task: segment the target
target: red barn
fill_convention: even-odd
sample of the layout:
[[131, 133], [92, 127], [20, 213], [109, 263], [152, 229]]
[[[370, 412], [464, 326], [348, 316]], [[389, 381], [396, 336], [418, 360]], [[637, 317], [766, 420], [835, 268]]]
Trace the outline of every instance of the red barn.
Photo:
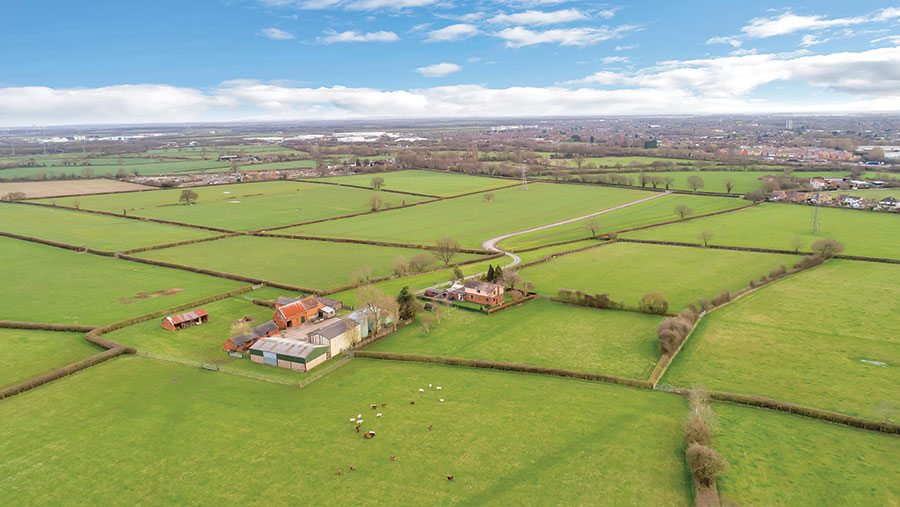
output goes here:
[[170, 316], [162, 319], [162, 327], [169, 330], [174, 331], [201, 324], [208, 322], [209, 317], [207, 311], [202, 308], [197, 309], [192, 311], [177, 315]]
[[281, 330], [304, 323], [309, 320], [318, 317], [321, 310], [326, 305], [316, 300], [315, 296], [309, 296], [298, 301], [278, 307], [273, 316], [273, 320]]

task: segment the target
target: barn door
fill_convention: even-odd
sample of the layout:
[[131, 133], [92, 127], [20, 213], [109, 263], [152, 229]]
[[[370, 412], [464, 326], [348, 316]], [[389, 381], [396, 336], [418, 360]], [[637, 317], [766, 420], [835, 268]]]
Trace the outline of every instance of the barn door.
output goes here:
[[275, 353], [269, 352], [265, 352], [264, 350], [263, 354], [264, 364], [268, 365], [277, 366], [277, 357]]

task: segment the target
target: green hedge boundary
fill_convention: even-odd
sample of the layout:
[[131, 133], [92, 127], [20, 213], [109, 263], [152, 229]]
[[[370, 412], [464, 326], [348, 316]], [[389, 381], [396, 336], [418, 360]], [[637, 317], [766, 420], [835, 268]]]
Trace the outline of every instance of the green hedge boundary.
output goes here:
[[844, 425], [856, 428], [890, 434], [900, 435], [900, 424], [883, 421], [877, 421], [859, 417], [778, 400], [761, 396], [714, 391], [708, 391], [710, 399], [722, 402], [727, 402], [769, 409]]
[[121, 251], [120, 254], [132, 254], [175, 247], [224, 239], [244, 235], [243, 233], [229, 233], [216, 236], [209, 237], [170, 243], [144, 247]]
[[[338, 238], [284, 234], [261, 232], [252, 232], [251, 235], [259, 237], [266, 237], [299, 240], [361, 244], [367, 245], [413, 249], [417, 249], [433, 251], [437, 250], [437, 246], [388, 242], [346, 238]], [[491, 255], [493, 252], [485, 250], [466, 248], [461, 248], [457, 251], [464, 253], [482, 255]]]
[[86, 333], [97, 328], [93, 326], [75, 325], [61, 324], [41, 323], [18, 321], [10, 321], [0, 320], [0, 328], [14, 329], [37, 330], [64, 332], [77, 332]]
[[545, 375], [603, 382], [624, 385], [644, 389], [652, 389], [652, 385], [648, 381], [601, 374], [534, 366], [522, 364], [469, 359], [411, 354], [356, 350], [351, 353], [356, 357], [375, 359], [442, 364], [454, 366], [462, 366], [485, 369]]
[[557, 257], [576, 253], [614, 243], [619, 240], [615, 239], [613, 240], [607, 240], [599, 243], [565, 251], [557, 252], [536, 260], [514, 266], [513, 269], [518, 270], [524, 269], [550, 261]]
[[81, 253], [89, 253], [108, 257], [112, 257], [116, 255], [115, 252], [92, 249], [87, 247], [72, 245], [64, 243], [28, 236], [0, 231], [0, 236], [3, 236], [11, 238], [45, 245], [69, 250]]
[[112, 347], [100, 353], [45, 374], [7, 388], [0, 390], [0, 400], [22, 393], [69, 375], [96, 365], [124, 354], [133, 353], [124, 347]]
[[16, 203], [18, 204], [45, 207], [53, 209], [57, 209], [88, 213], [140, 221], [164, 224], [205, 230], [223, 233], [235, 233], [239, 234], [241, 232], [226, 229], [174, 221], [122, 214], [98, 210], [83, 209], [67, 206], [53, 204], [32, 202], [28, 201], [20, 201]]
[[136, 257], [125, 254], [116, 254], [118, 258], [135, 262], [181, 270], [232, 280], [251, 283], [259, 285], [260, 284], [295, 292], [308, 293], [312, 293], [318, 295], [325, 293], [321, 290], [285, 284], [263, 279], [215, 271], [203, 268], [198, 268], [179, 264]]
[[[316, 184], [331, 185], [374, 191], [386, 192], [428, 198], [440, 198], [440, 196], [403, 191], [388, 189], [383, 189], [377, 190], [371, 187], [367, 187], [362, 185], [358, 185], [328, 181], [319, 181], [312, 179], [296, 179], [291, 181], [296, 181]], [[374, 175], [378, 173], [370, 173]]]

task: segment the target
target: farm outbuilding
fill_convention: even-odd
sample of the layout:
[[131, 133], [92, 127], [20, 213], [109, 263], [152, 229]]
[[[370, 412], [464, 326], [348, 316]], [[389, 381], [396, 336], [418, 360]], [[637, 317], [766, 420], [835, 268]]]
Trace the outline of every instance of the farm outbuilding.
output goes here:
[[306, 371], [325, 361], [328, 356], [329, 347], [324, 345], [316, 345], [296, 340], [276, 337], [260, 338], [250, 349], [250, 358], [253, 362], [299, 371]]
[[336, 321], [323, 328], [313, 331], [308, 334], [308, 341], [312, 344], [327, 346], [329, 351], [328, 356], [333, 357], [337, 355], [342, 351], [348, 349], [361, 340], [361, 327], [359, 323], [351, 319], [337, 319]]
[[250, 333], [237, 336], [231, 338], [224, 343], [223, 347], [225, 351], [239, 352], [244, 351], [251, 347], [255, 342], [261, 338], [272, 336], [277, 333], [279, 329], [275, 322], [270, 320], [263, 324], [254, 327]]
[[280, 306], [276, 303], [276, 310], [273, 315], [273, 319], [280, 329], [284, 329], [302, 324], [308, 321], [319, 317], [322, 310], [326, 305], [318, 301], [312, 296]]
[[182, 314], [174, 315], [162, 319], [162, 327], [169, 330], [174, 331], [202, 324], [208, 322], [209, 316], [206, 310], [199, 308], [198, 309], [188, 312]]

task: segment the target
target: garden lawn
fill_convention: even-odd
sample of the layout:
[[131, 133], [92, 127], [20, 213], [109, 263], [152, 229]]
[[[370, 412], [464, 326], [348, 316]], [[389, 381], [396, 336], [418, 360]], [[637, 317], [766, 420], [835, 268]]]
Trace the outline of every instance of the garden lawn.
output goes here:
[[[178, 204], [183, 188], [149, 192], [48, 199], [42, 201], [71, 206], [77, 200], [82, 208], [122, 213], [124, 209], [130, 215], [161, 219], [242, 231], [260, 229], [361, 212], [370, 210], [366, 203], [373, 192], [359, 189], [309, 183], [282, 181], [221, 185], [191, 188], [199, 195], [199, 199], [191, 205]], [[413, 196], [399, 196], [395, 194], [380, 194], [386, 199], [397, 206], [403, 201], [410, 203], [423, 199]]]
[[900, 450], [900, 437], [855, 429], [808, 418], [755, 408], [715, 403], [713, 407], [718, 419], [719, 430], [715, 437], [714, 446], [731, 464], [716, 482], [720, 495], [741, 505], [900, 505], [900, 483], [897, 479], [896, 463]]
[[161, 244], [205, 238], [221, 233], [192, 228], [134, 220], [61, 209], [54, 209], [29, 205], [0, 203], [0, 231], [44, 239], [79, 246], [84, 246], [99, 250], [119, 251]]
[[483, 241], [494, 237], [580, 216], [644, 198], [653, 194], [635, 190], [543, 183], [530, 183], [526, 191], [519, 187], [495, 191], [493, 202], [487, 202], [482, 195], [467, 196], [404, 209], [288, 229], [284, 232], [289, 233], [402, 242], [432, 243], [442, 237], [448, 236], [457, 240], [467, 247], [479, 247]]
[[[219, 240], [139, 253], [140, 257], [278, 282], [316, 290], [322, 290], [352, 284], [351, 273], [365, 267], [371, 268], [371, 278], [393, 275], [393, 261], [400, 256], [410, 258], [430, 251], [424, 250], [366, 245], [362, 244], [315, 241], [249, 236], [239, 236]], [[456, 260], [461, 261], [478, 257], [471, 254], [458, 254]]]
[[83, 337], [83, 333], [76, 333], [12, 329], [0, 329], [0, 346], [5, 352], [0, 355], [0, 388], [14, 385], [99, 353], [103, 350], [86, 342]]
[[0, 293], [0, 320], [8, 320], [100, 326], [124, 320], [238, 288], [247, 284], [198, 274], [72, 251], [8, 238], [0, 237], [0, 250], [3, 254], [4, 263], [0, 263], [0, 278], [3, 284]]
[[321, 179], [323, 181], [364, 186], [369, 187], [373, 177], [381, 177], [385, 180], [384, 189], [438, 196], [449, 196], [506, 186], [517, 183], [513, 181], [452, 173], [429, 171], [407, 170], [393, 172], [370, 174], [364, 174], [327, 178]]
[[422, 313], [417, 324], [408, 326], [366, 348], [372, 350], [509, 362], [643, 379], [649, 376], [658, 360], [656, 326], [662, 318], [638, 313], [573, 307], [538, 299], [490, 315], [454, 309], [438, 324], [436, 319], [427, 335], [421, 325]]
[[766, 396], [784, 401], [875, 419], [883, 419], [879, 403], [897, 404], [897, 387], [900, 383], [900, 336], [894, 330], [896, 317], [900, 312], [900, 299], [891, 296], [900, 282], [900, 266], [852, 261], [833, 260], [825, 265], [771, 284], [745, 296], [705, 317], [666, 373], [663, 383], [684, 386], [699, 383], [710, 389]]
[[677, 194], [670, 194], [649, 201], [584, 220], [510, 238], [501, 242], [501, 246], [512, 250], [531, 247], [556, 242], [584, 238], [592, 234], [585, 227], [585, 223], [595, 221], [600, 225], [599, 233], [612, 232], [647, 225], [677, 220], [680, 216], [675, 213], [675, 208], [683, 204], [692, 210], [689, 216], [693, 216], [732, 209], [748, 205], [747, 201], [726, 197], [712, 197]]
[[648, 292], [661, 292], [668, 301], [670, 311], [678, 312], [699, 298], [711, 298], [724, 290], [734, 291], [745, 286], [783, 264], [790, 269], [800, 256], [754, 253], [696, 248], [618, 242], [569, 255], [561, 256], [548, 262], [524, 268], [520, 272], [524, 278], [534, 283], [539, 293], [554, 296], [559, 289], [580, 290], [591, 293], [608, 293], [613, 301], [624, 302], [627, 307], [636, 308], [641, 297]]
[[[254, 363], [248, 359], [236, 358], [228, 355], [223, 348], [224, 342], [231, 337], [232, 325], [241, 319], [247, 317], [254, 319], [248, 323], [251, 328], [271, 320], [274, 310], [254, 304], [244, 299], [244, 294], [211, 303], [202, 306], [210, 315], [209, 323], [173, 332], [162, 328], [158, 319], [155, 319], [117, 330], [103, 337], [114, 342], [135, 347], [142, 354], [147, 354], [153, 357], [186, 362], [199, 366], [204, 363], [216, 364], [223, 372], [230, 372], [283, 382], [296, 382], [308, 376], [306, 373]], [[280, 295], [289, 297], [294, 295], [286, 291], [280, 291]]]
[[[681, 425], [688, 407], [682, 397], [601, 383], [435, 365], [356, 359], [303, 389], [268, 383], [145, 358], [125, 356], [0, 403], [0, 441], [0, 496], [13, 505], [66, 503], [73, 498], [94, 505], [122, 502], [153, 504], [272, 504], [347, 505], [370, 504], [412, 505], [431, 504], [591, 504], [600, 498], [611, 504], [690, 505], [690, 483], [683, 460]], [[260, 472], [247, 479], [253, 487], [223, 483], [223, 473], [249, 468]], [[349, 419], [364, 413], [363, 431], [377, 431], [375, 439], [363, 439]], [[373, 403], [386, 403], [378, 419], [368, 405]], [[444, 387], [442, 391], [416, 392], [430, 383]]]
[[741, 211], [628, 233], [624, 237], [631, 238], [700, 243], [699, 235], [703, 230], [714, 233], [710, 244], [721, 245], [792, 250], [794, 240], [799, 239], [802, 250], [807, 250], [814, 241], [825, 238], [834, 238], [846, 246], [845, 254], [900, 259], [900, 241], [895, 240], [900, 234], [900, 215], [831, 208], [819, 208], [819, 233], [811, 233], [810, 228], [815, 207], [810, 206], [768, 203]]

